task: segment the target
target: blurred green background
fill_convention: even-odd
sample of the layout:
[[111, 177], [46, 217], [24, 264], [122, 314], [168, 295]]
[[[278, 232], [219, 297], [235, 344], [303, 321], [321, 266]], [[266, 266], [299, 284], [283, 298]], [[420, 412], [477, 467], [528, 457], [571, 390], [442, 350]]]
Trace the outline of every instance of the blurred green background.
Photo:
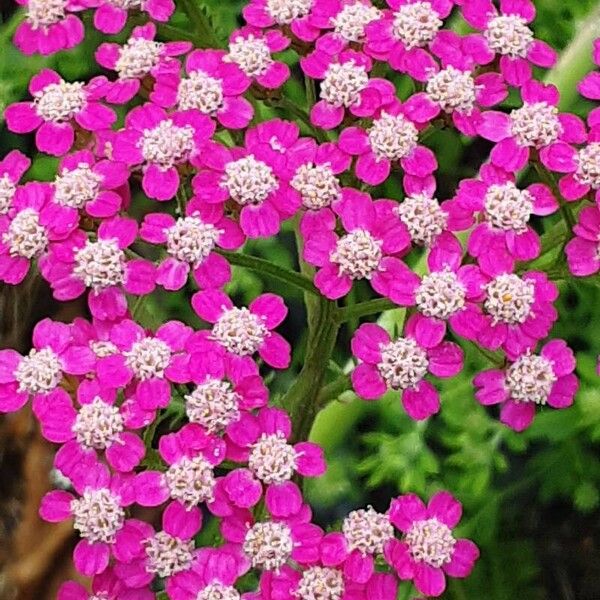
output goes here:
[[[552, 336], [564, 337], [576, 351], [582, 385], [573, 408], [561, 411], [541, 410], [531, 429], [518, 436], [497, 422], [496, 415], [476, 404], [470, 380], [476, 370], [490, 366], [474, 347], [468, 347], [465, 372], [449, 382], [437, 382], [442, 393], [442, 413], [426, 422], [416, 424], [406, 417], [395, 393], [376, 403], [361, 402], [348, 392], [329, 405], [318, 419], [311, 437], [324, 446], [330, 463], [327, 475], [305, 486], [318, 523], [331, 527], [352, 509], [369, 504], [384, 511], [393, 495], [412, 491], [427, 497], [440, 488], [450, 489], [464, 504], [464, 517], [458, 533], [476, 540], [483, 555], [470, 579], [452, 582], [444, 597], [459, 600], [600, 599], [600, 380], [595, 373], [596, 357], [600, 349], [600, 283], [595, 280], [560, 282], [559, 319]], [[590, 68], [590, 30], [600, 36], [600, 16], [598, 0], [537, 0], [536, 35], [569, 56], [549, 78], [561, 86], [564, 108], [584, 116], [591, 106], [576, 96], [575, 79]], [[93, 60], [93, 52], [103, 38], [89, 27], [86, 42], [72, 51], [45, 59], [21, 56], [10, 43], [18, 18], [14, 6], [4, 0], [0, 12], [0, 109], [27, 96], [27, 82], [43, 65], [57, 69], [67, 80], [84, 79], [101, 72]], [[287, 389], [302, 364], [305, 317], [301, 295], [274, 280], [237, 267], [229, 292], [240, 302], [248, 302], [264, 289], [285, 295], [291, 310], [281, 331], [295, 347], [294, 364], [287, 372], [268, 378], [275, 398]], [[451, 197], [460, 178], [473, 176], [489, 152], [489, 143], [468, 140], [448, 130], [431, 135], [426, 143], [436, 151], [440, 167], [438, 174], [439, 199]], [[188, 305], [189, 289], [182, 293], [154, 296], [146, 307], [148, 323], [175, 317], [199, 325]], [[16, 147], [36, 157], [28, 178], [51, 180], [58, 161], [35, 153], [31, 137], [16, 137], [0, 125], [0, 156]], [[278, 238], [249, 243], [245, 250], [288, 267], [297, 267], [293, 233], [288, 226]], [[220, 39], [239, 24], [242, 1], [212, 0], [201, 4], [214, 23]], [[349, 342], [356, 323], [350, 323], [340, 334], [329, 379], [334, 379], [349, 358]], [[305, 102], [298, 73], [285, 87], [286, 95], [299, 105]], [[377, 194], [401, 199], [402, 191], [399, 181], [393, 178]], [[400, 75], [393, 76], [401, 97], [410, 94], [413, 85]], [[370, 298], [369, 288], [358, 286], [346, 301], [350, 303]], [[134, 205], [138, 215], [155, 207], [138, 193]], [[190, 33], [187, 17], [177, 12], [173, 24]], [[552, 231], [558, 216], [536, 225], [541, 233]], [[385, 316], [385, 325], [393, 330], [402, 316], [394, 313]], [[285, 110], [264, 108], [263, 115], [287, 116]], [[409, 585], [401, 587], [399, 598], [411, 598], [414, 594]], [[454, 17], [452, 26], [462, 30], [465, 24]], [[562, 267], [555, 250], [550, 259]], [[519, 101], [512, 95], [505, 106]]]

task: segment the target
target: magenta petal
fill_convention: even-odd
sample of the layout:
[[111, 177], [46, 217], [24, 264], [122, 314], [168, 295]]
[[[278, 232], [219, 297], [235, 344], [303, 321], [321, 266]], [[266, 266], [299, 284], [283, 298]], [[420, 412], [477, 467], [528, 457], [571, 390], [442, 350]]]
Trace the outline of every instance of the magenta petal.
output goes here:
[[445, 378], [455, 376], [461, 371], [464, 360], [464, 354], [462, 350], [458, 345], [451, 342], [444, 342], [430, 350], [428, 354], [429, 364], [429, 371], [435, 376]]
[[478, 548], [471, 540], [465, 539], [458, 539], [454, 547], [451, 562], [443, 566], [444, 571], [449, 575], [453, 577], [462, 578], [467, 577], [471, 572], [475, 562], [479, 557], [480, 553]]
[[282, 336], [272, 331], [265, 340], [259, 350], [259, 354], [266, 363], [275, 368], [284, 369], [288, 367], [291, 361], [291, 349], [290, 345]]
[[130, 472], [140, 463], [145, 453], [145, 447], [143, 442], [137, 435], [127, 432], [123, 432], [119, 437], [106, 451], [106, 457], [110, 465], [116, 470], [122, 472]]
[[376, 364], [381, 361], [381, 351], [382, 347], [391, 341], [389, 334], [383, 328], [376, 324], [372, 323], [365, 323], [358, 328], [355, 333], [351, 342], [352, 353], [358, 358], [367, 363]]
[[67, 123], [56, 123], [48, 121], [42, 124], [36, 133], [36, 144], [39, 150], [55, 156], [61, 156], [67, 153], [72, 146], [74, 141], [74, 132], [72, 126]]
[[440, 408], [440, 403], [439, 394], [434, 386], [429, 381], [421, 380], [415, 388], [406, 389], [402, 394], [402, 404], [405, 410], [410, 417], [415, 420], [423, 420], [437, 413]]
[[108, 565], [110, 554], [108, 545], [104, 543], [98, 543], [90, 544], [87, 540], [83, 539], [77, 545], [73, 553], [73, 559], [75, 566], [80, 573], [85, 576], [90, 577], [104, 571]]
[[418, 591], [426, 596], [437, 597], [441, 595], [444, 591], [446, 586], [445, 575], [441, 568], [435, 568], [423, 562], [421, 562], [416, 565], [414, 583]]
[[409, 531], [414, 521], [426, 520], [428, 517], [427, 509], [425, 505], [419, 497], [412, 493], [400, 496], [392, 501], [388, 513], [391, 522], [401, 531], [405, 533]]
[[271, 514], [276, 517], [289, 517], [298, 513], [302, 505], [302, 495], [298, 487], [295, 483], [289, 481], [279, 484], [273, 484], [268, 486], [265, 498], [266, 505]]
[[167, 487], [164, 483], [164, 475], [157, 471], [143, 471], [137, 475], [134, 483], [136, 499], [136, 502], [142, 506], [149, 507], [159, 506], [169, 498], [169, 491]]
[[516, 431], [521, 432], [530, 426], [533, 420], [535, 413], [535, 404], [531, 402], [516, 402], [512, 400], [508, 400], [501, 408], [501, 421]]
[[71, 503], [74, 498], [72, 494], [62, 490], [54, 490], [46, 494], [42, 499], [39, 510], [40, 517], [46, 521], [54, 523], [66, 520], [71, 516]]
[[559, 378], [554, 384], [548, 398], [548, 404], [554, 408], [565, 408], [572, 405], [575, 394], [579, 386], [578, 378], [572, 373]]
[[196, 506], [189, 510], [185, 506], [178, 502], [173, 502], [168, 505], [163, 514], [163, 529], [171, 535], [185, 540], [190, 539], [201, 529], [202, 521], [202, 513]]
[[372, 400], [379, 399], [387, 390], [387, 386], [384, 380], [381, 376], [376, 366], [364, 363], [357, 366], [352, 372], [351, 377], [353, 387], [358, 396], [366, 400]]
[[293, 447], [296, 453], [296, 459], [297, 469], [300, 474], [304, 476], [317, 477], [324, 474], [327, 467], [322, 448], [316, 444], [311, 442], [300, 442]]
[[460, 520], [462, 515], [462, 505], [448, 491], [442, 491], [435, 494], [430, 500], [428, 504], [428, 510], [431, 516], [435, 516], [440, 521], [444, 523], [450, 528], [454, 528]]
[[288, 311], [282, 298], [276, 294], [263, 294], [255, 299], [249, 306], [250, 311], [260, 317], [269, 329], [273, 329], [283, 322], [287, 315]]
[[145, 171], [142, 181], [142, 186], [148, 197], [156, 199], [160, 201], [166, 201], [172, 199], [175, 195], [179, 186], [180, 181], [178, 172], [174, 167], [164, 170], [159, 167], [155, 164], [150, 164]]

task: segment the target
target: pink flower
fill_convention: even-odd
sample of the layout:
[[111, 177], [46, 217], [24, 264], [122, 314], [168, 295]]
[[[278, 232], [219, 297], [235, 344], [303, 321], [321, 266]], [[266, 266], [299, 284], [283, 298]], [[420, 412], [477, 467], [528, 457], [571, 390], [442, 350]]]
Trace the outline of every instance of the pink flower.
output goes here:
[[[577, 149], [567, 143], [559, 141], [543, 149], [540, 153], [540, 160], [550, 170], [565, 174], [559, 181], [559, 187], [561, 194], [565, 200], [570, 201], [578, 200], [589, 194], [600, 205], [600, 172], [598, 166], [600, 162], [600, 127], [593, 126], [587, 137], [588, 143]], [[586, 140], [584, 133], [579, 139], [570, 141], [582, 142]]]
[[78, 298], [88, 288], [92, 288], [88, 300], [91, 312], [97, 318], [103, 320], [114, 320], [125, 315], [127, 307], [124, 291], [131, 294], [142, 295], [151, 293], [155, 287], [155, 268], [152, 263], [143, 259], [128, 259], [125, 251], [136, 239], [138, 227], [136, 221], [128, 218], [115, 216], [102, 222], [98, 229], [96, 240], [91, 240], [82, 230], [77, 230], [66, 240], [52, 244], [49, 251], [39, 262], [40, 273], [50, 283], [55, 298], [62, 301]]
[[293, 445], [288, 442], [292, 428], [289, 416], [283, 410], [272, 408], [262, 408], [255, 417], [252, 413], [243, 413], [239, 419], [227, 429], [227, 457], [238, 463], [247, 463], [247, 468], [235, 469], [219, 480], [214, 503], [208, 507], [215, 514], [225, 516], [229, 515], [235, 507], [244, 509], [253, 507], [262, 499], [264, 485], [265, 503], [271, 515], [276, 517], [287, 518], [297, 514], [301, 510], [303, 501], [301, 491], [297, 484], [291, 480], [296, 473], [304, 477], [319, 477], [325, 472], [326, 466], [322, 449], [316, 444], [309, 442], [303, 442]]
[[80, 82], [69, 83], [64, 80], [53, 70], [43, 69], [31, 79], [28, 89], [34, 101], [13, 103], [4, 110], [7, 126], [10, 131], [21, 134], [36, 131], [36, 145], [39, 150], [55, 156], [61, 156], [67, 153], [73, 145], [75, 137], [74, 124], [88, 131], [94, 132], [101, 129], [109, 128], [116, 120], [116, 114], [109, 108], [99, 103], [106, 91], [106, 81], [102, 77], [95, 78], [87, 84]]
[[429, 253], [427, 261], [430, 272], [420, 279], [409, 270], [403, 279], [394, 283], [404, 296], [404, 305], [415, 305], [418, 312], [412, 323], [414, 334], [421, 345], [430, 348], [437, 346], [442, 340], [446, 332], [448, 322], [455, 333], [469, 340], [474, 340], [484, 323], [481, 310], [477, 303], [484, 299], [486, 278], [477, 265], [469, 264], [461, 265], [463, 252], [459, 241], [450, 232], [444, 232], [439, 236], [435, 245]]
[[273, 59], [272, 54], [285, 50], [290, 45], [290, 39], [277, 30], [270, 30], [265, 32], [253, 27], [244, 27], [233, 32], [229, 38], [228, 52], [223, 58], [223, 62], [236, 64], [245, 75], [266, 89], [276, 89], [283, 85], [290, 77], [290, 68], [284, 63]]
[[424, 178], [430, 186], [433, 182], [432, 174], [437, 168], [437, 161], [433, 152], [419, 143], [417, 126], [404, 113], [404, 108], [397, 101], [382, 109], [366, 130], [358, 126], [345, 128], [340, 134], [339, 143], [340, 148], [349, 154], [358, 156], [355, 166], [356, 177], [370, 185], [379, 185], [389, 177], [393, 163], [399, 162], [405, 173], [403, 182], [405, 187], [421, 185]]
[[395, 281], [411, 274], [407, 266], [394, 255], [404, 252], [410, 247], [410, 238], [406, 229], [394, 215], [394, 210], [397, 205], [394, 201], [380, 200], [373, 202], [368, 194], [350, 188], [343, 191], [342, 199], [333, 205], [333, 210], [340, 218], [345, 232], [339, 236], [335, 231], [336, 221], [332, 213], [321, 213], [309, 222], [304, 221], [304, 240], [303, 257], [307, 262], [319, 268], [314, 279], [315, 285], [327, 298], [334, 299], [342, 297], [350, 291], [355, 280], [368, 279], [374, 290], [400, 304], [404, 298], [401, 291], [397, 293]]
[[176, 219], [170, 215], [162, 213], [152, 213], [145, 216], [140, 231], [140, 237], [151, 243], [164, 245], [169, 256], [158, 265], [156, 282], [168, 290], [178, 290], [184, 286], [191, 271], [198, 286], [202, 288], [221, 287], [231, 279], [231, 269], [226, 259], [215, 252], [217, 246], [230, 250], [238, 249], [246, 239], [238, 224], [223, 215], [223, 208], [219, 205], [206, 205], [193, 200], [186, 206], [186, 216]]
[[385, 11], [383, 18], [366, 26], [367, 38], [365, 52], [376, 59], [386, 61], [395, 70], [406, 73], [418, 81], [426, 81], [430, 70], [435, 70], [436, 66], [435, 60], [426, 49], [434, 43], [445, 18], [450, 14], [454, 4], [453, 0], [386, 0], [392, 10]]
[[546, 43], [535, 39], [532, 31], [528, 25], [534, 20], [536, 10], [533, 2], [529, 0], [501, 0], [499, 12], [490, 0], [461, 0], [462, 14], [467, 23], [476, 29], [483, 30], [482, 37], [490, 51], [500, 56], [500, 71], [510, 85], [521, 86], [532, 78], [531, 64], [549, 69], [556, 63], [557, 53]]
[[259, 370], [251, 356], [257, 352], [266, 363], [274, 368], [283, 369], [288, 367], [290, 362], [290, 347], [287, 341], [273, 329], [283, 322], [287, 314], [287, 308], [280, 297], [273, 294], [262, 294], [252, 301], [248, 308], [235, 307], [229, 297], [222, 292], [212, 289], [195, 293], [192, 299], [192, 306], [197, 315], [205, 321], [213, 324], [212, 329], [197, 332], [190, 340], [187, 349], [190, 353], [190, 371], [196, 370], [197, 378], [201, 373], [220, 377], [226, 374], [235, 382], [243, 377], [257, 375]]
[[165, 110], [151, 103], [148, 103], [130, 110], [125, 119], [125, 129], [117, 133], [114, 143], [113, 158], [131, 166], [142, 165], [142, 186], [147, 196], [162, 201], [170, 200], [174, 197], [180, 185], [180, 178], [178, 167], [187, 163], [200, 152], [215, 130], [215, 124], [210, 118], [193, 110], [189, 110], [167, 114]]
[[[314, 4], [307, 18], [309, 26], [308, 35], [303, 32], [297, 36], [305, 40], [311, 36], [315, 28], [322, 30], [331, 30], [331, 32], [320, 36], [316, 43], [318, 47], [336, 48], [340, 50], [350, 45], [363, 44], [366, 40], [366, 26], [382, 17], [382, 11], [372, 4], [370, 0], [322, 0]], [[296, 21], [295, 28], [298, 32], [300, 23]]]
[[132, 320], [124, 320], [112, 327], [109, 340], [117, 347], [118, 352], [97, 360], [96, 368], [98, 380], [103, 388], [115, 389], [126, 386], [135, 381], [134, 397], [144, 410], [153, 410], [167, 407], [171, 398], [171, 381], [180, 383], [187, 380], [186, 356], [183, 351], [192, 332], [191, 328], [178, 321], [168, 321], [158, 328], [155, 335], [147, 335], [143, 328]]
[[485, 73], [474, 77], [469, 69], [457, 68], [449, 65], [441, 70], [435, 69], [430, 70], [425, 86], [425, 91], [413, 95], [403, 104], [403, 111], [406, 116], [419, 125], [428, 123], [443, 113], [450, 115], [455, 126], [461, 133], [475, 137], [477, 125], [480, 120], [480, 107], [490, 107], [503, 101], [509, 94], [501, 75], [494, 73]]
[[22, 356], [13, 349], [0, 350], [0, 411], [5, 412], [12, 412], [20, 409], [31, 396], [34, 400], [50, 394], [57, 398], [66, 393], [59, 388], [64, 373], [75, 375], [84, 375], [94, 370], [95, 358], [90, 348], [72, 343], [70, 326], [45, 319], [37, 323], [33, 331], [33, 346], [28, 355]]
[[402, 580], [412, 580], [418, 591], [428, 597], [439, 597], [446, 589], [446, 576], [464, 578], [470, 574], [479, 555], [479, 550], [471, 540], [455, 538], [452, 530], [458, 523], [462, 514], [462, 506], [450, 493], [443, 491], [433, 495], [426, 507], [419, 497], [413, 494], [402, 495], [392, 500], [388, 514], [391, 521], [403, 535], [402, 540], [394, 539], [388, 543], [385, 554], [387, 562], [391, 565]]
[[575, 237], [569, 241], [566, 246], [565, 251], [570, 272], [574, 275], [580, 277], [596, 274], [600, 268], [600, 211], [597, 206], [584, 207], [579, 216], [578, 223], [574, 226], [573, 230]]
[[81, 10], [81, 5], [75, 0], [17, 0], [18, 4], [26, 7], [26, 18], [16, 29], [13, 41], [16, 47], [26, 55], [38, 54], [47, 55], [52, 54], [75, 47], [84, 39], [84, 26], [80, 19], [69, 11]]
[[[594, 71], [587, 74], [578, 84], [577, 88], [580, 94], [586, 98], [593, 100], [600, 100], [600, 72]], [[600, 66], [600, 38], [594, 41], [593, 58], [595, 64]]]
[[82, 150], [66, 156], [61, 161], [57, 175], [53, 183], [53, 202], [74, 212], [81, 210], [92, 217], [103, 218], [114, 216], [129, 197], [129, 190], [127, 184], [129, 176], [129, 171], [125, 163], [109, 160], [96, 160], [93, 153], [87, 150]]
[[169, 500], [180, 503], [190, 511], [196, 511], [199, 504], [213, 502], [216, 482], [213, 469], [225, 458], [225, 444], [222, 439], [205, 433], [199, 425], [189, 423], [177, 432], [161, 436], [159, 442], [159, 454], [168, 466], [164, 473], [156, 470], [147, 470], [137, 474], [135, 482], [136, 502], [142, 506], [158, 506]]
[[91, 596], [84, 586], [77, 582], [73, 581], [68, 581], [62, 584], [58, 592], [57, 600], [96, 600], [100, 598], [103, 600], [154, 600], [155, 596], [153, 592], [148, 588], [136, 589], [127, 588], [116, 576], [112, 568], [109, 567], [101, 573], [93, 577], [92, 582], [92, 594]]
[[372, 60], [363, 53], [350, 50], [344, 50], [338, 54], [331, 54], [328, 50], [319, 48], [300, 60], [301, 68], [307, 76], [321, 81], [320, 88], [320, 100], [311, 108], [310, 119], [312, 124], [326, 130], [332, 129], [340, 125], [346, 113], [346, 109], [354, 116], [359, 118], [373, 116], [377, 110], [391, 102], [395, 96], [395, 89], [392, 83], [384, 79], [369, 78], [369, 72], [372, 67]]
[[427, 335], [427, 329], [421, 326], [419, 317], [415, 314], [406, 322], [406, 336], [392, 339], [384, 329], [375, 324], [364, 324], [359, 327], [352, 340], [352, 353], [362, 361], [352, 372], [352, 382], [354, 389], [359, 396], [367, 400], [378, 399], [390, 389], [399, 391], [403, 407], [412, 419], [423, 420], [438, 412], [440, 407], [440, 398], [436, 388], [424, 378], [429, 373], [437, 377], [446, 378], [456, 376], [462, 369], [464, 358], [463, 353], [459, 346], [451, 342], [440, 341], [432, 345]]
[[128, 8], [131, 7], [147, 13], [150, 18], [159, 22], [167, 22], [170, 18], [175, 10], [175, 5], [174, 0], [141, 0], [138, 2], [120, 2], [113, 0], [83, 0], [83, 4], [90, 8], [95, 8], [94, 17], [94, 27], [103, 33], [111, 35], [119, 33], [125, 26], [128, 16]]
[[497, 271], [490, 273], [491, 278], [484, 286], [486, 296], [483, 304], [485, 324], [478, 333], [477, 340], [483, 347], [495, 350], [501, 347], [512, 361], [522, 353], [534, 348], [537, 342], [548, 335], [558, 315], [552, 303], [558, 298], [558, 289], [543, 272], [527, 272], [521, 276], [503, 271], [499, 264]]
[[67, 392], [35, 397], [33, 404], [33, 410], [41, 426], [42, 435], [50, 441], [63, 444], [56, 455], [55, 466], [68, 477], [83, 463], [92, 463], [97, 461], [97, 452], [104, 452], [108, 464], [117, 471], [124, 472], [132, 471], [140, 462], [145, 454], [144, 444], [138, 436], [125, 430], [128, 424], [127, 415], [122, 407], [116, 405], [117, 395], [115, 390], [100, 386], [97, 381], [84, 380], [78, 385], [77, 392], [78, 410], [73, 406], [73, 402]]
[[30, 182], [16, 189], [9, 214], [0, 215], [0, 281], [15, 285], [21, 283], [29, 272], [30, 264], [36, 260], [43, 261], [48, 255], [49, 246], [59, 240], [64, 240], [77, 226], [80, 215], [52, 202], [52, 188], [50, 184], [37, 182]]
[[224, 128], [233, 129], [241, 129], [247, 127], [254, 114], [253, 106], [241, 95], [249, 88], [251, 82], [238, 65], [224, 60], [226, 52], [217, 50], [193, 50], [186, 59], [186, 69], [187, 77], [182, 78], [179, 72], [158, 72], [152, 96], [153, 102], [166, 108], [176, 107], [178, 111], [194, 110], [217, 119]]
[[12, 150], [4, 156], [0, 163], [0, 215], [6, 215], [12, 207], [12, 203], [17, 189], [17, 185], [22, 176], [28, 169], [32, 161], [18, 150]]
[[461, 229], [473, 228], [469, 236], [467, 247], [470, 254], [476, 258], [483, 271], [487, 273], [497, 273], [500, 269], [509, 272], [513, 270], [515, 261], [529, 261], [538, 257], [541, 250], [540, 238], [529, 223], [532, 215], [546, 216], [558, 211], [558, 203], [549, 188], [542, 184], [533, 184], [524, 189], [516, 187], [514, 175], [487, 163], [480, 170], [480, 179], [468, 179], [461, 181], [456, 195], [453, 201], [446, 205], [450, 215], [457, 213], [456, 218], [461, 220]]
[[248, 25], [258, 28], [267, 28], [272, 26], [289, 27], [290, 31], [299, 38], [306, 41], [313, 41], [319, 36], [319, 29], [311, 26], [309, 15], [315, 0], [285, 0], [276, 3], [265, 0], [250, 0], [242, 10], [242, 14]]
[[490, 155], [492, 163], [510, 172], [517, 172], [526, 165], [533, 151], [540, 151], [558, 141], [573, 142], [582, 142], [586, 139], [584, 126], [579, 118], [569, 114], [559, 114], [557, 107], [559, 97], [557, 89], [552, 85], [545, 85], [533, 80], [524, 84], [521, 90], [523, 105], [507, 114], [496, 111], [483, 112], [477, 127], [477, 133], [490, 141], [497, 142]]
[[168, 597], [178, 600], [193, 563], [196, 552], [193, 538], [200, 531], [202, 524], [202, 512], [197, 508], [188, 509], [180, 502], [171, 502], [162, 513], [162, 530], [157, 531], [148, 523], [133, 519], [128, 520], [117, 534], [113, 552], [117, 561], [114, 568], [116, 574], [127, 587], [138, 589], [147, 586], [157, 577], [164, 579]]
[[311, 511], [305, 504], [300, 512], [287, 519], [279, 518], [256, 522], [248, 510], [239, 509], [221, 520], [221, 533], [225, 540], [238, 548], [241, 556], [247, 560], [252, 568], [264, 571], [279, 571], [291, 560], [300, 565], [315, 563], [319, 557], [319, 545], [323, 536], [321, 528], [311, 523]]
[[132, 480], [133, 474], [126, 475], [118, 474], [110, 475], [108, 469], [97, 462], [95, 465], [86, 464], [71, 476], [71, 480], [78, 495], [60, 490], [51, 491], [43, 497], [39, 511], [40, 516], [46, 521], [54, 523], [74, 517], [74, 527], [82, 538], [74, 549], [73, 558], [76, 569], [84, 576], [92, 576], [103, 572], [109, 564], [111, 550], [115, 553], [115, 543], [127, 522], [124, 509], [134, 503]]
[[553, 408], [562, 409], [571, 405], [578, 386], [578, 380], [573, 372], [576, 364], [574, 354], [564, 341], [556, 339], [546, 343], [539, 354], [524, 353], [513, 359], [512, 363], [504, 370], [492, 369], [480, 373], [474, 378], [473, 383], [477, 389], [475, 396], [482, 405], [500, 404], [500, 421], [516, 431], [522, 431], [532, 424], [537, 405], [543, 406], [547, 404]]
[[95, 54], [97, 63], [108, 70], [116, 71], [118, 77], [116, 81], [109, 83], [105, 98], [109, 102], [115, 104], [124, 104], [133, 98], [139, 90], [143, 79], [150, 77], [155, 79], [159, 73], [172, 73], [179, 72], [180, 64], [174, 57], [189, 52], [192, 43], [186, 42], [169, 42], [165, 43], [154, 41], [156, 33], [156, 26], [152, 23], [134, 28], [130, 37], [124, 45], [120, 46], [114, 43], [104, 43], [99, 46]]
[[360, 584], [370, 583], [375, 575], [375, 559], [384, 553], [384, 549], [389, 541], [394, 538], [394, 530], [387, 514], [378, 513], [371, 506], [366, 509], [352, 510], [342, 522], [342, 532], [334, 532], [326, 534], [321, 543], [321, 561], [325, 567], [337, 567], [346, 580], [345, 584], [352, 582]]
[[[269, 163], [262, 141], [249, 130], [246, 136], [246, 146], [242, 148], [228, 148], [215, 142], [208, 143], [198, 160], [199, 172], [191, 181], [196, 198], [200, 203], [214, 206], [223, 204], [230, 198], [239, 208], [239, 221], [242, 231], [250, 238], [269, 237], [279, 232], [282, 221], [291, 217], [295, 214], [300, 205], [300, 199], [287, 182], [277, 175], [276, 164]], [[274, 121], [275, 128], [284, 121]]]

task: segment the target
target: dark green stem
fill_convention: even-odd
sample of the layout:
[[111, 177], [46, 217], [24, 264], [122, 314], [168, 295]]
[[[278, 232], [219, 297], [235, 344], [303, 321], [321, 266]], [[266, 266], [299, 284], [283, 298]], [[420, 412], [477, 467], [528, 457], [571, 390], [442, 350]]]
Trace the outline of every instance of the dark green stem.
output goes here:
[[331, 401], [339, 397], [344, 392], [351, 388], [351, 380], [349, 374], [343, 374], [328, 384], [322, 387], [318, 397], [318, 404], [321, 408]]
[[339, 323], [345, 322], [355, 318], [379, 313], [388, 310], [399, 308], [399, 306], [386, 298], [378, 298], [338, 309], [336, 314], [336, 318]]
[[250, 255], [220, 250], [218, 252], [228, 260], [232, 264], [248, 268], [262, 274], [269, 275], [304, 291], [316, 296], [320, 296], [319, 292], [309, 278], [297, 272], [282, 267], [264, 259]]

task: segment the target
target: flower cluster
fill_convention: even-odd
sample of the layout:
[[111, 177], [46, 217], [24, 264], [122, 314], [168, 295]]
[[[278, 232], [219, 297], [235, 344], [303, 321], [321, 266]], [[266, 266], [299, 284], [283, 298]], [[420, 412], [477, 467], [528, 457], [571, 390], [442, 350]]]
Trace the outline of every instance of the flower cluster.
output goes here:
[[[566, 222], [563, 251], [571, 274], [584, 277], [600, 271], [600, 108], [584, 120], [559, 110], [559, 90], [540, 81], [557, 54], [533, 33], [535, 9], [531, 0], [386, 0], [386, 6], [366, 0], [250, 0], [243, 10], [244, 23], [221, 48], [197, 49], [173, 27], [161, 28], [176, 10], [173, 0], [21, 0], [26, 16], [15, 32], [15, 44], [24, 54], [50, 54], [75, 47], [85, 35], [80, 12], [92, 11], [93, 26], [108, 36], [125, 30], [121, 43], [105, 41], [94, 52], [100, 74], [89, 81], [69, 81], [47, 68], [30, 79], [29, 98], [5, 108], [6, 127], [17, 134], [34, 134], [37, 151], [61, 159], [53, 181], [21, 181], [32, 161], [16, 149], [0, 160], [0, 282], [17, 285], [36, 269], [59, 302], [83, 297], [90, 313], [67, 324], [45, 319], [34, 328], [32, 349], [24, 356], [10, 349], [0, 351], [0, 412], [17, 411], [30, 400], [44, 437], [58, 445], [54, 465], [69, 481], [70, 489], [50, 491], [41, 503], [40, 516], [52, 522], [70, 519], [81, 538], [73, 553], [77, 570], [92, 579], [92, 597], [76, 582], [64, 583], [58, 599], [147, 600], [160, 588], [173, 600], [396, 600], [399, 581], [411, 580], [425, 597], [441, 596], [448, 577], [468, 577], [480, 552], [473, 542], [454, 536], [462, 506], [447, 492], [437, 492], [426, 505], [412, 493], [397, 497], [384, 514], [370, 507], [350, 511], [338, 531], [323, 532], [304, 497], [299, 479], [322, 476], [327, 466], [322, 448], [307, 440], [340, 324], [398, 306], [407, 316], [392, 332], [384, 321], [363, 323], [351, 332], [352, 367], [341, 378], [361, 399], [375, 400], [391, 392], [414, 421], [429, 418], [441, 409], [438, 378], [453, 378], [462, 371], [468, 346], [493, 363], [474, 377], [475, 398], [484, 406], [498, 404], [500, 421], [518, 432], [530, 426], [538, 410], [568, 408], [578, 388], [573, 353], [562, 339], [547, 339], [557, 318], [558, 279], [565, 276], [562, 251], [551, 269], [545, 267], [542, 218], [559, 214]], [[267, 291], [243, 305], [234, 295], [232, 264], [262, 270], [309, 294], [306, 363], [285, 395], [271, 398], [272, 371], [290, 368], [293, 349], [279, 331], [289, 312], [283, 298]], [[490, 156], [445, 199], [437, 189], [438, 161], [427, 140], [440, 127], [452, 128], [467, 139], [489, 141]], [[298, 240], [298, 272], [239, 251], [249, 239], [253, 247], [292, 228]], [[157, 288], [189, 303], [195, 323], [150, 321], [140, 309]], [[205, 519], [219, 520], [221, 546], [201, 547], [197, 540]], [[578, 86], [584, 97], [600, 101], [600, 75], [593, 71]], [[237, 582], [251, 569], [259, 576], [259, 591], [240, 593]], [[450, 14], [460, 14], [472, 30], [462, 35], [451, 29]], [[135, 505], [153, 509], [163, 519], [140, 520]], [[303, 78], [305, 98], [290, 100], [287, 92]], [[410, 82], [414, 93], [398, 94], [401, 82]], [[368, 290], [367, 280], [375, 298], [353, 305]], [[593, 55], [600, 65], [600, 42]]]

